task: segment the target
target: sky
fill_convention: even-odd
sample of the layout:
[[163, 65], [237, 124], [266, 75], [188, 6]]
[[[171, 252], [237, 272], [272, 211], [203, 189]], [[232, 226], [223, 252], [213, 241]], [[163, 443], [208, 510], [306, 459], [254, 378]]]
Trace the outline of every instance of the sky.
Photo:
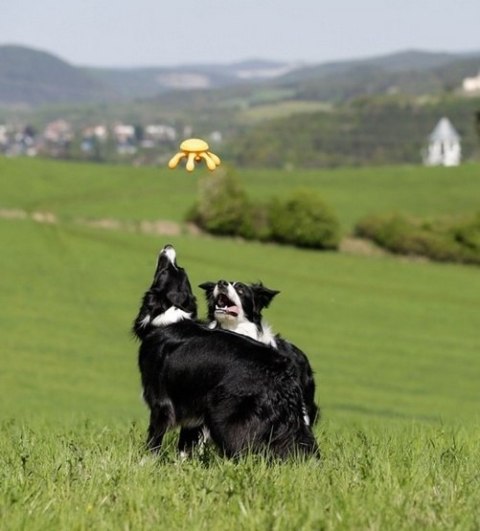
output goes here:
[[320, 0], [114, 0], [0, 0], [0, 44], [19, 44], [50, 52], [75, 65], [130, 67], [209, 63], [226, 63], [255, 58], [295, 62], [315, 63], [372, 56], [410, 49], [437, 51], [480, 51], [480, 0], [336, 0], [327, 2]]

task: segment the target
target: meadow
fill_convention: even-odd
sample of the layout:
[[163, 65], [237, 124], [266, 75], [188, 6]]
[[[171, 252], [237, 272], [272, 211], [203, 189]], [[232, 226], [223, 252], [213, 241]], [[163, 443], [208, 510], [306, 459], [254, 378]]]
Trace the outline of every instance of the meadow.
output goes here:
[[[20, 208], [30, 212], [36, 211], [53, 212], [65, 221], [71, 221], [77, 218], [90, 219], [112, 218], [125, 221], [154, 220], [161, 219], [181, 221], [197, 196], [197, 181], [205, 171], [201, 168], [191, 175], [182, 170], [173, 171], [162, 168], [83, 164], [33, 159], [15, 160], [0, 158], [0, 208]], [[337, 213], [346, 232], [362, 217], [369, 214], [397, 211], [424, 216], [471, 213], [477, 210], [480, 193], [480, 164], [468, 164], [455, 168], [430, 168], [415, 166], [402, 166], [359, 168], [342, 168], [326, 170], [293, 170], [240, 169], [235, 171], [250, 197], [259, 200], [268, 200], [300, 187], [312, 188], [318, 191]]]
[[[118, 217], [122, 219], [181, 219], [176, 210], [188, 208], [195, 195], [194, 176], [161, 170], [0, 159], [0, 208], [55, 212], [58, 223], [39, 223], [29, 219], [0, 219], [2, 258], [0, 262], [0, 318], [3, 364], [0, 373], [0, 515], [3, 529], [143, 529], [457, 529], [474, 529], [480, 527], [479, 423], [480, 279], [475, 267], [402, 260], [388, 256], [363, 257], [188, 235], [167, 237], [90, 228], [74, 222], [77, 217]], [[324, 455], [320, 462], [271, 464], [252, 456], [235, 462], [223, 461], [211, 451], [188, 462], [179, 462], [175, 452], [175, 432], [168, 436], [163, 453], [154, 459], [142, 447], [148, 413], [141, 402], [135, 343], [128, 331], [142, 294], [151, 279], [157, 251], [167, 242], [174, 244], [193, 284], [225, 277], [262, 282], [281, 291], [265, 315], [271, 326], [308, 352], [316, 375], [322, 418], [315, 431]], [[464, 167], [452, 172], [407, 168], [383, 170], [398, 191], [380, 186], [381, 170], [336, 170], [332, 172], [302, 173], [295, 184], [317, 184], [332, 199], [346, 228], [356, 213], [376, 206], [435, 213], [470, 211], [479, 195], [478, 167]], [[246, 173], [248, 192], [264, 198], [273, 189], [274, 172]], [[292, 185], [286, 173], [276, 176], [280, 193]], [[204, 307], [201, 290], [196, 289], [202, 316]]]

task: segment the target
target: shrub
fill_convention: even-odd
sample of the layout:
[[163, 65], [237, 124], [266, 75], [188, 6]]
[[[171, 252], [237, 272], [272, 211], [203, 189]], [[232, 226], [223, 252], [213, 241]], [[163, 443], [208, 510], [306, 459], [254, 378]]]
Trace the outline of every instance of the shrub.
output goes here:
[[455, 240], [464, 246], [480, 253], [480, 213], [479, 213], [471, 219], [465, 221], [462, 223], [457, 223], [452, 229], [453, 236]]
[[187, 220], [194, 222], [201, 228], [214, 234], [223, 235], [237, 235], [243, 231], [248, 232], [248, 213], [250, 209], [248, 198], [239, 181], [231, 171], [219, 170], [207, 175], [199, 180], [199, 189], [197, 202], [187, 214]]
[[394, 253], [423, 256], [439, 261], [471, 263], [480, 264], [480, 215], [465, 220], [451, 219], [440, 219], [424, 221], [398, 214], [392, 214], [384, 216], [370, 216], [358, 222], [355, 228], [355, 235], [370, 239], [379, 245]]
[[277, 199], [272, 202], [269, 209], [269, 216], [271, 237], [274, 241], [291, 244], [301, 247], [305, 247], [321, 249], [334, 249], [338, 247], [340, 236], [339, 223], [335, 215], [316, 192], [305, 189], [301, 189], [294, 192], [289, 196], [282, 200]]
[[218, 170], [200, 179], [197, 201], [187, 214], [186, 218], [207, 232], [218, 235], [239, 236], [244, 238], [265, 241], [272, 241], [319, 249], [334, 249], [338, 247], [340, 237], [338, 220], [333, 213], [316, 193], [310, 190], [299, 190], [282, 200], [277, 199], [267, 204], [253, 202], [249, 199], [240, 182], [232, 171]]
[[261, 203], [255, 203], [250, 200], [246, 206], [244, 218], [238, 234], [246, 239], [253, 240], [268, 241], [271, 237], [271, 231], [269, 218], [268, 205]]

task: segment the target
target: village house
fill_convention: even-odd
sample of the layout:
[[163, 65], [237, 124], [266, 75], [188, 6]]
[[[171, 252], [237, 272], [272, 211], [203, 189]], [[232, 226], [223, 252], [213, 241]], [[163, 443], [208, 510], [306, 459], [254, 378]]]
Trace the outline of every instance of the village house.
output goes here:
[[108, 138], [108, 130], [106, 126], [102, 125], [96, 125], [94, 126], [85, 128], [82, 132], [81, 150], [86, 153], [94, 151], [96, 144], [101, 143], [105, 143]]
[[129, 155], [134, 154], [137, 152], [135, 131], [135, 127], [132, 125], [118, 123], [113, 126], [113, 134], [116, 144], [116, 149], [118, 154], [125, 155]]
[[15, 126], [7, 124], [5, 125], [1, 124], [0, 127], [0, 152], [10, 157], [19, 156], [37, 156], [37, 139], [34, 129], [30, 126]]
[[2, 124], [0, 124], [0, 148], [1, 148], [7, 145], [8, 141], [7, 130], [7, 126]]
[[143, 133], [143, 138], [141, 144], [142, 148], [153, 148], [161, 143], [166, 142], [172, 142], [176, 140], [177, 135], [176, 130], [172, 126], [159, 124], [159, 125], [152, 124], [146, 126]]
[[48, 142], [55, 145], [60, 145], [64, 146], [73, 140], [74, 136], [73, 130], [71, 124], [63, 119], [59, 119], [48, 123], [43, 132], [43, 138]]
[[468, 93], [471, 93], [480, 92], [480, 70], [477, 76], [464, 78], [462, 84], [462, 86], [464, 91]]

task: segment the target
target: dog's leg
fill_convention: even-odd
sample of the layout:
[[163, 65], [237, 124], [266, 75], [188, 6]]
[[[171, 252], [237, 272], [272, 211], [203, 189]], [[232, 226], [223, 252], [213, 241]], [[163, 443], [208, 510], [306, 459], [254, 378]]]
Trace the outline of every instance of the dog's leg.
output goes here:
[[192, 428], [187, 428], [183, 427], [180, 431], [178, 446], [178, 450], [181, 457], [187, 457], [191, 456], [195, 448], [200, 447], [204, 441], [204, 433], [203, 426], [200, 426]]
[[296, 440], [296, 447], [295, 451], [296, 455], [299, 455], [305, 457], [313, 457], [319, 459], [321, 458], [321, 454], [320, 449], [311, 429], [307, 426], [299, 435]]
[[231, 458], [236, 457], [248, 451], [258, 451], [259, 435], [262, 429], [261, 420], [255, 412], [255, 397], [249, 396], [233, 396], [219, 386], [209, 398], [208, 403], [208, 411], [205, 420], [206, 425], [210, 432], [212, 439], [224, 456]]
[[321, 455], [319, 447], [310, 426], [305, 424], [300, 426], [296, 430], [292, 430], [290, 426], [280, 424], [276, 426], [276, 430], [271, 435], [267, 445], [269, 453], [274, 456], [282, 459], [290, 457], [301, 458], [306, 458], [313, 457], [319, 459]]
[[150, 422], [148, 430], [147, 445], [150, 450], [154, 452], [158, 452], [160, 448], [167, 429], [173, 425], [173, 410], [170, 403], [166, 403], [162, 404], [156, 404], [151, 407]]

